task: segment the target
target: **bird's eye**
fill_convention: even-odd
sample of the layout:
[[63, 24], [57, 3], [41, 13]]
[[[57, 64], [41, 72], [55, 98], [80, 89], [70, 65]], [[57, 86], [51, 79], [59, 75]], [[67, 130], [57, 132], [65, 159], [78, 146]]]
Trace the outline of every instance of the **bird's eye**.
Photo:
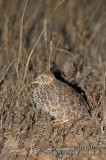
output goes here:
[[41, 79], [44, 79], [43, 75], [42, 77], [41, 75]]

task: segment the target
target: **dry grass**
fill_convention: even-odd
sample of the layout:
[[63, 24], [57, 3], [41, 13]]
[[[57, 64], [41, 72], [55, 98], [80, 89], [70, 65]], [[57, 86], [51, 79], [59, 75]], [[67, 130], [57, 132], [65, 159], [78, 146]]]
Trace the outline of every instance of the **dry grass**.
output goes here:
[[[105, 100], [106, 94], [106, 58], [105, 54], [106, 50], [106, 19], [105, 21], [106, 13], [105, 0], [100, 1], [100, 0], [89, 1], [85, 0], [74, 0], [70, 1], [66, 0], [44, 1], [41, 0], [37, 1], [32, 0], [28, 1], [12, 0], [11, 3], [6, 0], [1, 0], [0, 3], [0, 76], [0, 159], [59, 159], [59, 156], [57, 152], [52, 150], [51, 144], [59, 148], [63, 149], [64, 152], [69, 151], [69, 146], [99, 146], [98, 150], [91, 152], [96, 153], [100, 152], [104, 153], [106, 149], [103, 149], [102, 142], [106, 139], [105, 122], [105, 108], [106, 104]], [[36, 106], [33, 102], [33, 88], [29, 87], [30, 82], [34, 80], [37, 71], [43, 69], [47, 69], [47, 68], [54, 72], [57, 78], [63, 79], [77, 90], [81, 94], [82, 94], [92, 109], [92, 118], [90, 121], [82, 120], [72, 124], [68, 123], [64, 125], [54, 126], [51, 117], [47, 114], [42, 112], [37, 112]], [[93, 156], [81, 156], [83, 157], [75, 156], [64, 156], [65, 159], [81, 159], [85, 158], [91, 159], [93, 158], [98, 159], [97, 155]], [[81, 152], [89, 153], [87, 151], [76, 151]], [[99, 156], [99, 158], [104, 159], [104, 156]]]

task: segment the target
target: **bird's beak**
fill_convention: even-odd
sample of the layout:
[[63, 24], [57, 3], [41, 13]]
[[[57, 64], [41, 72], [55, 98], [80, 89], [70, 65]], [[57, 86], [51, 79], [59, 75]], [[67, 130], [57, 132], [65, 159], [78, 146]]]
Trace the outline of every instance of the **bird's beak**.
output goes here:
[[32, 82], [30, 83], [32, 84], [37, 84], [39, 82], [36, 80]]

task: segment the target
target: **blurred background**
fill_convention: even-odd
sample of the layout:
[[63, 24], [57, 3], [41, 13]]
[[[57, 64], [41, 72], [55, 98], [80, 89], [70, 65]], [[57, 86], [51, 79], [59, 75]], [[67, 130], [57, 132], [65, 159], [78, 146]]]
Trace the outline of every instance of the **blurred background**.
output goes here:
[[[66, 72], [65, 68], [69, 67], [67, 73], [70, 69], [69, 64], [77, 70], [77, 69], [81, 70], [86, 67], [87, 69], [93, 66], [91, 65], [96, 65], [96, 67], [101, 67], [97, 64], [101, 63], [104, 64], [106, 56], [105, 57], [106, 45], [106, 19], [105, 21], [106, 13], [106, 1], [104, 0], [62, 0], [64, 1], [58, 0], [44, 0], [35, 0], [26, 1], [16, 0], [0, 0], [0, 76], [2, 76], [2, 73], [6, 66], [8, 66], [14, 59], [14, 63], [11, 68], [15, 71], [18, 62], [20, 43], [22, 44], [21, 51], [19, 62], [19, 73], [22, 80], [25, 69], [26, 63], [31, 51], [39, 37], [42, 31], [43, 32], [34, 50], [32, 55], [28, 66], [28, 70], [36, 71], [47, 68], [49, 58], [51, 62], [50, 68], [56, 67], [56, 69], [61, 71]], [[23, 15], [23, 11], [25, 8], [24, 17]], [[68, 67], [64, 67], [65, 64]], [[20, 41], [21, 35], [22, 37]]]

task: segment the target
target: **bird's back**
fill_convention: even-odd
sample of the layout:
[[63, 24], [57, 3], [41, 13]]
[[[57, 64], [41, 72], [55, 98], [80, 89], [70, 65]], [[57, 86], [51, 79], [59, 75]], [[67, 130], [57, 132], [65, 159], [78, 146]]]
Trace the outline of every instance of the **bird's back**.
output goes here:
[[35, 88], [34, 93], [34, 100], [37, 104], [38, 108], [40, 108], [49, 113], [50, 115], [56, 117], [54, 118], [65, 119], [78, 119], [84, 116], [88, 116], [89, 114], [88, 112], [89, 108], [83, 97], [78, 93], [71, 87], [64, 83], [56, 79], [50, 86], [41, 86], [39, 85]]

